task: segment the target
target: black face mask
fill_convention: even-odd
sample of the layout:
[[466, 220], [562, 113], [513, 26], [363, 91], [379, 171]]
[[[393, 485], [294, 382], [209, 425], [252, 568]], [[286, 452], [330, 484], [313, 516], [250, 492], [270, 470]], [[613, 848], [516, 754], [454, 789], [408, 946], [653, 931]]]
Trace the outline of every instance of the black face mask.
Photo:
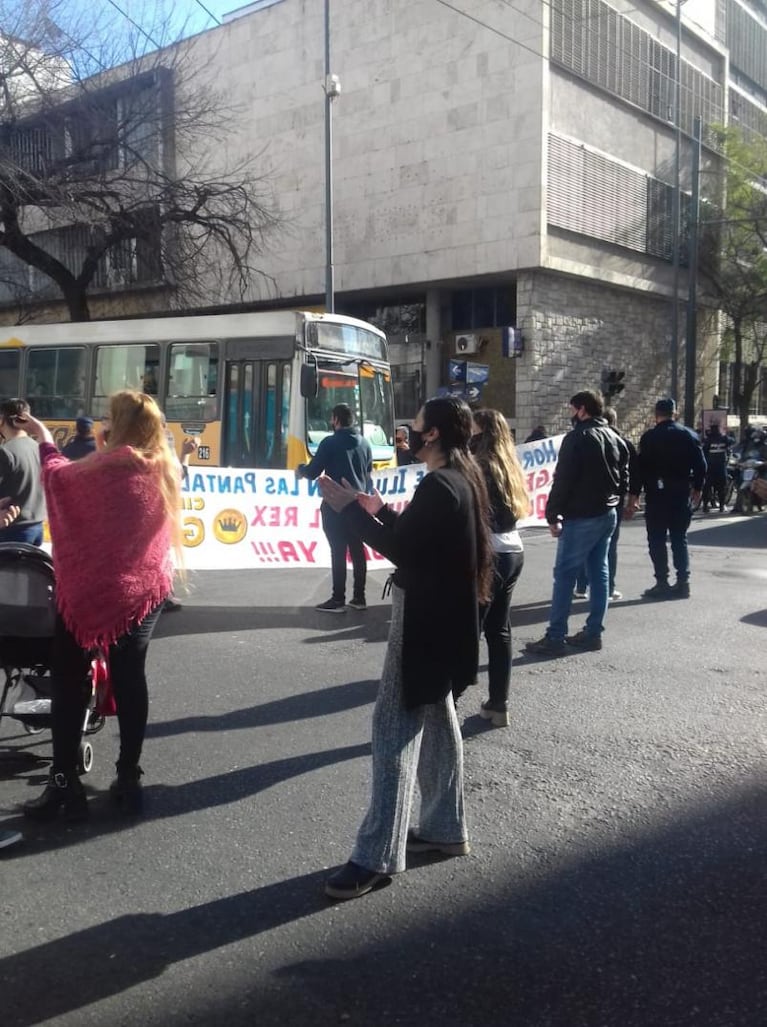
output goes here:
[[571, 423], [572, 427], [576, 427], [577, 426], [579, 422], [579, 418], [576, 414], [571, 417]]
[[423, 432], [410, 428], [410, 439], [409, 441], [410, 451], [413, 456], [417, 456], [420, 450], [424, 448]]
[[469, 449], [471, 453], [476, 453], [480, 447], [483, 437], [483, 433], [476, 433], [471, 436], [469, 442]]

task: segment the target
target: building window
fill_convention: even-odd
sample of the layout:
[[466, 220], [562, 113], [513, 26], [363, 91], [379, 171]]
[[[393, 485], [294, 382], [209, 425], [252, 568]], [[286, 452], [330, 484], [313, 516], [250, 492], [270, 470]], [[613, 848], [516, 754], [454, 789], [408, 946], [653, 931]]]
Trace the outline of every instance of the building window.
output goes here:
[[[731, 362], [721, 362], [719, 370], [719, 387], [720, 405], [728, 408], [731, 414], [737, 414], [734, 392], [734, 373], [736, 365]], [[754, 391], [749, 408], [749, 416], [760, 417], [767, 416], [767, 374], [763, 373]], [[741, 367], [741, 388], [743, 382], [745, 363]]]
[[426, 308], [422, 301], [382, 304], [373, 302], [350, 303], [341, 301], [338, 311], [347, 316], [354, 317], [372, 324], [384, 333], [391, 342], [403, 341], [406, 336], [417, 334], [425, 334]]
[[59, 166], [65, 150], [63, 124], [54, 122], [42, 122], [17, 127], [10, 134], [8, 147], [11, 160], [18, 168], [38, 177], [48, 177]]
[[394, 402], [394, 407], [398, 421], [414, 419], [423, 402], [422, 387], [422, 368], [411, 365], [392, 365], [392, 371]]
[[725, 0], [725, 42], [730, 52], [730, 60], [733, 67], [737, 69], [763, 90], [767, 91], [767, 26], [755, 17], [741, 4], [734, 0]]
[[[549, 182], [547, 219], [549, 225], [667, 260], [672, 260], [672, 217], [673, 187], [638, 170], [627, 166], [583, 144], [552, 134], [549, 138]], [[680, 263], [685, 264], [690, 196], [684, 192], [681, 197], [680, 226]]]
[[[665, 121], [672, 119], [676, 76], [676, 58], [674, 52], [602, 0], [561, 0], [551, 9], [550, 50], [552, 62]], [[689, 62], [683, 60], [681, 67], [680, 125], [688, 134], [693, 135], [695, 116], [701, 116], [704, 126], [720, 125], [723, 120], [723, 91], [721, 86]], [[767, 62], [767, 47], [762, 47]]]
[[459, 331], [515, 325], [516, 315], [516, 297], [514, 284], [501, 286], [455, 290], [452, 294], [452, 330]]

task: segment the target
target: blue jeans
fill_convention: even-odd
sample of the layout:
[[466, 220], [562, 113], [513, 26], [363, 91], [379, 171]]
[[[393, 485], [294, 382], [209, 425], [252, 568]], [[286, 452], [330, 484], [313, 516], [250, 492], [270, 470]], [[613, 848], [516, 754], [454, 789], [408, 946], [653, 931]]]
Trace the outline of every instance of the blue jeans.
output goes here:
[[38, 522], [20, 526], [12, 525], [4, 529], [0, 530], [0, 542], [4, 543], [9, 542], [20, 542], [38, 546], [42, 545], [43, 539], [43, 532], [42, 523]]
[[[615, 587], [617, 567], [617, 547], [620, 534], [622, 509], [618, 509], [618, 513], [615, 530], [611, 538], [608, 550], [608, 568], [609, 574], [608, 595], [611, 596], [615, 591]], [[585, 563], [579, 570], [576, 580], [575, 591], [582, 593], [586, 593], [588, 586], [588, 575]]]
[[550, 620], [547, 635], [554, 640], [562, 640], [568, 634], [568, 620], [574, 588], [579, 569], [585, 564], [589, 583], [589, 614], [584, 628], [588, 635], [600, 636], [604, 629], [604, 619], [608, 603], [608, 547], [617, 523], [617, 513], [615, 509], [611, 509], [598, 517], [566, 520], [559, 538], [554, 569], [554, 582]]

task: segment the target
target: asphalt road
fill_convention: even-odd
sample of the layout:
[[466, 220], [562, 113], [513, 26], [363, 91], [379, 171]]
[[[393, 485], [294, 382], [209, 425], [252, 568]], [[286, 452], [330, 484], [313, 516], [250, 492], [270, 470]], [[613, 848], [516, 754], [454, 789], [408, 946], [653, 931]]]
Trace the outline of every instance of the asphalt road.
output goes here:
[[[141, 1027], [197, 1025], [508, 1025], [512, 1027], [757, 1027], [767, 1022], [767, 780], [765, 754], [765, 630], [767, 626], [767, 515], [746, 520], [714, 516], [694, 521], [692, 599], [648, 605], [637, 597], [652, 582], [641, 520], [623, 528], [618, 578], [626, 599], [610, 606], [604, 650], [538, 662], [519, 657], [514, 667], [512, 728], [493, 731], [476, 716], [484, 681], [462, 700], [472, 854], [464, 859], [419, 858], [387, 887], [357, 901], [331, 905], [321, 891], [327, 869], [345, 861], [368, 798], [370, 714], [386, 643], [388, 602], [378, 599], [384, 575], [374, 575], [368, 612], [322, 616], [311, 605], [327, 597], [328, 572], [265, 571], [198, 574], [183, 611], [165, 616], [150, 650], [151, 719], [143, 763], [149, 812], [139, 823], [114, 815], [105, 797], [115, 754], [112, 723], [94, 739], [97, 763], [87, 779], [93, 817], [85, 827], [26, 826], [15, 810], [44, 784], [50, 736], [27, 737], [12, 719], [0, 723], [0, 810], [7, 826], [23, 826], [25, 842], [0, 853], [0, 1022], [6, 1027], [40, 1024]], [[554, 543], [545, 534], [531, 531], [514, 611], [515, 652], [545, 629]], [[586, 603], [575, 602], [572, 629], [581, 627]]]

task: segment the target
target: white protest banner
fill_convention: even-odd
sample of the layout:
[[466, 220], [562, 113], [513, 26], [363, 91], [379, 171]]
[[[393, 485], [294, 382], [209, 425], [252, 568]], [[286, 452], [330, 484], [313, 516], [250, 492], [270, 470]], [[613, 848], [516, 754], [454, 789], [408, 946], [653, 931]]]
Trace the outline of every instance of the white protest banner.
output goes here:
[[521, 528], [546, 524], [545, 509], [552, 483], [560, 448], [564, 435], [557, 435], [535, 442], [521, 444], [516, 447], [525, 477], [528, 491], [531, 501], [531, 514], [518, 523]]
[[[182, 490], [182, 527], [185, 562], [188, 569], [253, 569], [261, 567], [330, 567], [330, 552], [321, 522], [318, 482], [295, 478], [293, 471], [190, 467], [189, 477]], [[545, 508], [562, 435], [533, 443], [519, 445], [518, 450], [531, 498], [531, 515], [520, 522], [522, 527], [545, 523]], [[400, 512], [407, 506], [415, 488], [427, 471], [423, 464], [375, 472], [373, 482], [387, 504]], [[382, 556], [366, 546], [366, 556], [371, 565], [386, 568], [390, 565]]]
[[[330, 567], [330, 552], [321, 522], [318, 482], [296, 478], [293, 471], [281, 471], [191, 467], [188, 479], [182, 488], [182, 527], [185, 563], [189, 569], [242, 569], [264, 567]], [[373, 483], [387, 503], [397, 510], [403, 510], [426, 470], [422, 464], [374, 473]], [[389, 566], [382, 556], [365, 546], [368, 562], [385, 568]]]

